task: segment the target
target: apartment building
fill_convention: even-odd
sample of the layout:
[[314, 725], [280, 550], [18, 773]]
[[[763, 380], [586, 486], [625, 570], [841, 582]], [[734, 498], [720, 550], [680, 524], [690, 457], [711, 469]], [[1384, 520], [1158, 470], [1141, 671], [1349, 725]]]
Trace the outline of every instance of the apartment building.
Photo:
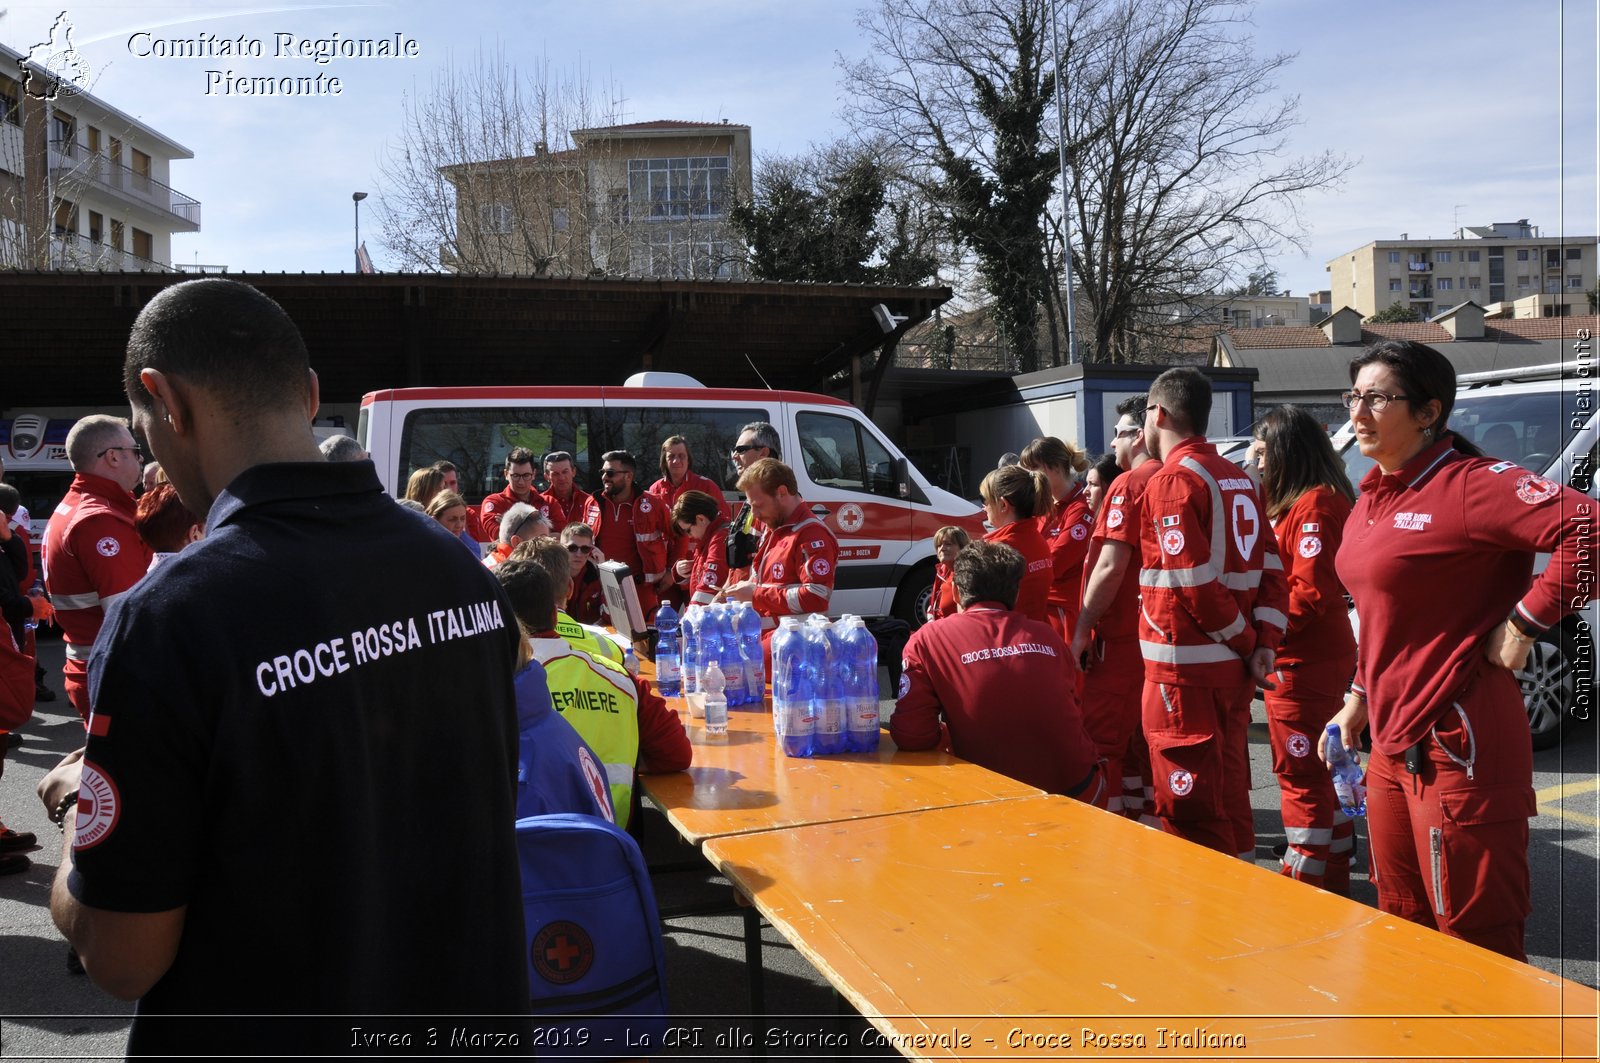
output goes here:
[[1524, 218], [1516, 222], [1461, 228], [1452, 239], [1415, 240], [1404, 234], [1397, 240], [1375, 240], [1327, 262], [1333, 308], [1351, 307], [1365, 319], [1397, 302], [1411, 307], [1424, 321], [1469, 300], [1483, 307], [1490, 316], [1526, 316], [1511, 305], [1537, 297], [1531, 304], [1545, 317], [1589, 313], [1585, 293], [1597, 285], [1596, 236], [1544, 236]]
[[728, 210], [737, 197], [749, 196], [751, 185], [751, 129], [744, 125], [665, 120], [574, 130], [571, 148], [554, 152], [541, 147], [528, 157], [467, 162], [440, 168], [456, 196], [456, 238], [440, 247], [441, 265], [460, 272], [573, 276], [605, 275], [671, 279], [744, 279], [741, 246], [728, 225]]
[[39, 91], [49, 84], [49, 74], [30, 65], [26, 56], [0, 43], [0, 267], [31, 269], [149, 270], [172, 271], [172, 235], [200, 230], [200, 202], [172, 188], [170, 170], [173, 160], [192, 159], [194, 152], [77, 85], [63, 91]]

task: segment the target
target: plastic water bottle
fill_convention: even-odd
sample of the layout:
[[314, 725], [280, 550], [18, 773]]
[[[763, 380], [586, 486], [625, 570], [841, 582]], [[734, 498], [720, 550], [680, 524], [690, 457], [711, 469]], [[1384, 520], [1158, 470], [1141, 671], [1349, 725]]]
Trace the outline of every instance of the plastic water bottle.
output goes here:
[[721, 662], [722, 633], [716, 606], [708, 606], [701, 609], [695, 628], [697, 645], [696, 660], [696, 684], [698, 692], [705, 693], [705, 680], [709, 665]]
[[746, 676], [745, 684], [747, 703], [759, 709], [764, 702], [766, 687], [766, 670], [763, 651], [761, 617], [749, 603], [739, 603], [735, 613], [735, 629], [738, 633], [738, 643], [741, 660]]
[[847, 749], [856, 752], [875, 752], [880, 740], [879, 710], [878, 650], [875, 638], [860, 617], [851, 617], [847, 619], [844, 640], [846, 666], [844, 670], [846, 707]]
[[669, 603], [662, 603], [657, 615], [658, 642], [656, 648], [656, 686], [662, 697], [679, 697], [682, 692], [680, 644], [678, 632], [679, 622], [676, 612]]
[[624, 648], [624, 665], [629, 674], [634, 677], [638, 677], [640, 673], [640, 665], [635, 651], [631, 645]]
[[727, 732], [728, 706], [724, 691], [724, 677], [718, 662], [713, 660], [706, 670], [704, 679], [705, 729], [708, 736], [725, 736]]
[[1332, 781], [1341, 809], [1347, 816], [1354, 817], [1364, 816], [1366, 807], [1366, 787], [1364, 783], [1364, 773], [1349, 754], [1342, 740], [1339, 725], [1330, 723], [1326, 728], [1326, 743]]
[[700, 642], [698, 632], [703, 609], [700, 605], [690, 605], [680, 620], [680, 664], [681, 690], [684, 697], [688, 698], [698, 693], [698, 659]]
[[747, 689], [747, 675], [741, 653], [738, 626], [739, 613], [735, 606], [718, 606], [720, 614], [719, 629], [721, 634], [719, 662], [726, 681], [727, 704], [732, 708], [746, 704], [749, 699]]
[[838, 754], [846, 751], [846, 705], [843, 676], [846, 655], [841, 636], [843, 632], [820, 614], [812, 614], [806, 625], [809, 643], [809, 652], [816, 674], [815, 687], [817, 706], [817, 719], [815, 731], [815, 752], [820, 755]]
[[778, 742], [786, 755], [792, 757], [808, 757], [812, 755], [815, 720], [813, 713], [813, 683], [808, 667], [806, 642], [797, 617], [784, 617], [773, 639], [773, 706], [774, 726]]

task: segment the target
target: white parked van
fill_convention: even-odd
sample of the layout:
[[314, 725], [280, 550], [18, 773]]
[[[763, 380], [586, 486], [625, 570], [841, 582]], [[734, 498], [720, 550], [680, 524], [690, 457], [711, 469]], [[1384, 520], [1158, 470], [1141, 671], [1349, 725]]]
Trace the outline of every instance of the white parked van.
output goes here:
[[983, 513], [970, 502], [931, 485], [861, 411], [838, 399], [804, 392], [710, 389], [681, 374], [641, 373], [619, 387], [549, 387], [414, 388], [369, 392], [362, 401], [356, 435], [373, 459], [386, 490], [400, 495], [411, 472], [443, 458], [457, 465], [462, 493], [472, 505], [505, 486], [502, 472], [507, 452], [520, 445], [540, 456], [555, 450], [574, 454], [579, 486], [597, 494], [601, 454], [614, 449], [630, 451], [640, 463], [635, 485], [641, 490], [660, 476], [656, 466], [661, 441], [675, 434], [687, 438], [695, 471], [721, 484], [728, 499], [736, 498], [731, 450], [743, 425], [765, 421], [777, 428], [784, 461], [794, 469], [802, 498], [836, 535], [841, 551], [830, 611], [868, 616], [892, 615], [919, 624], [932, 586], [934, 532], [943, 524], [962, 526], [976, 539], [983, 534]]

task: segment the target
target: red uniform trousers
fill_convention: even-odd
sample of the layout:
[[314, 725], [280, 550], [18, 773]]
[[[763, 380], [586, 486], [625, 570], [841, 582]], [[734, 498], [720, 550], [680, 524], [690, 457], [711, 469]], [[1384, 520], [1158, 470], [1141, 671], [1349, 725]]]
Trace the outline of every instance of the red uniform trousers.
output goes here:
[[1226, 854], [1253, 861], [1255, 842], [1249, 792], [1248, 730], [1253, 686], [1245, 683], [1232, 687], [1179, 686], [1146, 680], [1143, 687], [1142, 718], [1149, 752], [1154, 789], [1155, 814], [1163, 830]]
[[1348, 896], [1355, 824], [1340, 810], [1328, 768], [1317, 754], [1318, 741], [1328, 721], [1340, 708], [1354, 667], [1354, 655], [1341, 660], [1278, 670], [1273, 677], [1277, 689], [1264, 692], [1274, 770], [1278, 779], [1287, 846], [1280, 873], [1307, 883]]
[[1524, 962], [1524, 924], [1532, 909], [1528, 858], [1529, 818], [1536, 814], [1525, 705], [1512, 672], [1485, 663], [1459, 699], [1451, 704], [1424, 742], [1420, 773], [1408, 774], [1403, 755], [1370, 754], [1367, 776], [1372, 871], [1380, 909]]
[[[1143, 662], [1137, 638], [1103, 640], [1095, 639], [1089, 649], [1089, 671], [1079, 673], [1082, 690], [1081, 702], [1085, 727], [1100, 756], [1104, 758], [1110, 794], [1106, 808], [1137, 820], [1145, 817], [1146, 799], [1150, 795], [1149, 758], [1141, 723], [1141, 699], [1143, 683]], [[1158, 824], [1152, 819], [1145, 821], [1154, 826]]]

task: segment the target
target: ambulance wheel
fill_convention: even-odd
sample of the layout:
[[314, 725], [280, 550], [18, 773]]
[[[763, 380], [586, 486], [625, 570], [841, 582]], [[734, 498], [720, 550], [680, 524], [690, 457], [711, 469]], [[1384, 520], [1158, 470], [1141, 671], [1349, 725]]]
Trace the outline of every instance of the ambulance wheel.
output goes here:
[[[1583, 635], [1564, 627], [1546, 632], [1532, 645], [1526, 665], [1516, 675], [1523, 694], [1528, 715], [1532, 745], [1535, 750], [1550, 749], [1559, 743], [1564, 726], [1580, 708], [1578, 687], [1579, 671], [1576, 663], [1584, 657], [1576, 643]], [[1591, 680], [1584, 705], [1593, 701], [1593, 689]], [[1592, 670], [1586, 670], [1586, 674], [1592, 676]]]
[[893, 607], [893, 616], [908, 623], [913, 631], [923, 625], [932, 598], [934, 579], [934, 562], [930, 560], [913, 569], [902, 583], [896, 594]]

